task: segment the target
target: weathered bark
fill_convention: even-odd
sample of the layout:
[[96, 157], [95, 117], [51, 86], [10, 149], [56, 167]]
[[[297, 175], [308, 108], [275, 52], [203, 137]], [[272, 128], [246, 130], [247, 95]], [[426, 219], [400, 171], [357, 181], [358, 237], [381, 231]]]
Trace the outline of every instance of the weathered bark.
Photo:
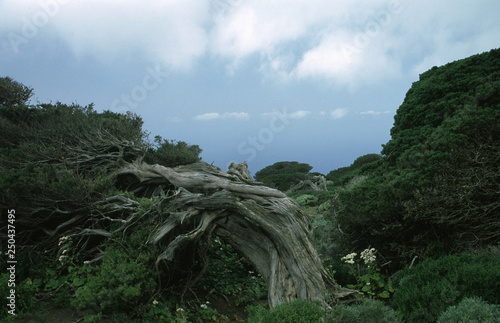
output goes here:
[[324, 191], [327, 191], [326, 182], [324, 176], [318, 176], [320, 175], [312, 177], [312, 180], [304, 180], [291, 187], [288, 191], [289, 192], [294, 192], [300, 190]]
[[[312, 242], [312, 232], [308, 217], [296, 203], [281, 192], [253, 181], [245, 164], [232, 164], [227, 174], [214, 166], [201, 162], [195, 164], [173, 168], [136, 162], [127, 165], [118, 171], [117, 178], [119, 184], [140, 193], [148, 192], [146, 187], [160, 187], [168, 192], [156, 207], [156, 229], [151, 233], [148, 242], [162, 250], [157, 259], [157, 266], [166, 268], [171, 272], [182, 264], [186, 264], [179, 272], [189, 271], [191, 255], [185, 253], [194, 252], [203, 253], [203, 244], [214, 234], [220, 236], [250, 262], [266, 281], [269, 289], [268, 294], [269, 304], [272, 306], [295, 299], [307, 299], [324, 300], [325, 293], [330, 293], [339, 299], [357, 293], [337, 285], [323, 267]], [[192, 285], [199, 277], [186, 278], [186, 285]]]

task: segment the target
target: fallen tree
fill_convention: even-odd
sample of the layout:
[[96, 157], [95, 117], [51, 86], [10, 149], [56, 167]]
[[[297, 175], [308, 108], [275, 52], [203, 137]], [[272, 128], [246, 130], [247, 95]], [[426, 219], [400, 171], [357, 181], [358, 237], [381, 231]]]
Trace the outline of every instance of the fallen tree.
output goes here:
[[332, 293], [336, 299], [343, 299], [356, 292], [338, 286], [325, 270], [312, 243], [311, 228], [308, 217], [296, 203], [281, 192], [253, 181], [245, 164], [231, 164], [227, 173], [203, 162], [172, 168], [135, 162], [128, 164], [117, 172], [117, 183], [138, 194], [151, 191], [151, 187], [161, 187], [161, 191], [167, 192], [148, 216], [155, 217], [156, 227], [149, 237], [147, 243], [157, 246], [161, 252], [157, 258], [156, 263], [159, 268], [165, 267], [169, 273], [178, 272], [173, 276], [183, 276], [184, 288], [188, 288], [203, 276], [203, 269], [196, 274], [189, 269], [195, 264], [196, 252], [201, 259], [206, 257], [203, 253], [205, 243], [214, 234], [220, 236], [250, 262], [266, 281], [268, 286], [268, 297], [270, 306], [297, 299], [324, 300], [325, 293]]
[[[134, 232], [142, 232], [134, 237], [134, 247], [146, 248], [148, 254], [140, 268], [150, 268], [158, 274], [156, 289], [144, 294], [146, 298], [163, 291], [174, 292], [183, 296], [203, 277], [209, 262], [209, 250], [211, 242], [217, 236], [229, 244], [258, 271], [267, 283], [269, 304], [273, 306], [295, 299], [309, 299], [324, 300], [325, 294], [330, 293], [335, 300], [348, 300], [356, 292], [340, 287], [324, 269], [312, 243], [311, 229], [308, 217], [296, 203], [281, 192], [253, 181], [246, 164], [232, 164], [227, 172], [202, 162], [174, 167], [146, 163], [148, 147], [141, 129], [142, 120], [134, 115], [120, 115], [109, 112], [98, 114], [89, 107], [67, 106], [59, 104], [34, 107], [0, 107], [0, 121], [5, 128], [0, 144], [3, 153], [0, 157], [0, 205], [3, 209], [16, 209], [17, 255], [27, 255], [19, 274], [24, 278], [43, 276], [45, 271], [37, 272], [40, 263], [47, 262], [62, 275], [69, 275], [70, 271], [90, 284], [85, 265], [95, 274], [100, 264], [105, 263], [109, 246], [118, 247], [124, 256]], [[6, 239], [6, 224], [2, 223], [0, 239]], [[131, 285], [137, 283], [133, 278], [127, 277]], [[94, 284], [96, 290], [101, 286]]]

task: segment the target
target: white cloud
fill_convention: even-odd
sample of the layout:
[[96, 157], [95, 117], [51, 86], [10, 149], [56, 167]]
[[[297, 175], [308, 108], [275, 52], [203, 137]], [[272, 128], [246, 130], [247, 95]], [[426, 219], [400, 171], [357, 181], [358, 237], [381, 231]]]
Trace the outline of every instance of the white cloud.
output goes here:
[[[11, 12], [16, 14], [15, 19], [10, 25], [15, 30], [21, 30], [26, 21], [32, 21], [45, 13], [48, 20], [41, 29], [49, 29], [61, 37], [69, 46], [77, 56], [92, 56], [105, 61], [111, 61], [118, 58], [126, 58], [138, 54], [143, 58], [176, 69], [188, 69], [195, 60], [206, 52], [208, 39], [204, 25], [209, 19], [208, 0], [176, 0], [147, 2], [132, 0], [111, 0], [107, 1], [95, 0], [14, 1], [10, 0], [1, 4], [2, 13]], [[56, 9], [51, 9], [42, 4], [53, 3], [58, 4]]]
[[479, 2], [443, 0], [438, 3], [428, 0], [413, 2], [398, 0], [357, 0], [342, 2], [319, 0], [286, 2], [282, 0], [276, 1], [247, 0], [238, 1], [215, 20], [215, 27], [210, 31], [212, 53], [231, 59], [231, 72], [237, 71], [238, 63], [252, 55], [259, 55], [262, 72], [276, 76], [278, 80], [295, 79], [318, 79], [351, 86], [361, 83], [371, 84], [385, 80], [398, 78], [408, 73], [413, 76], [431, 67], [497, 47], [500, 42], [500, 26], [496, 12], [500, 11], [500, 2], [493, 0]]
[[364, 115], [373, 115], [388, 114], [392, 112], [392, 111], [387, 110], [385, 111], [379, 111], [369, 110], [367, 111], [359, 112], [359, 114]]
[[207, 113], [205, 114], [197, 115], [192, 119], [199, 120], [204, 120], [202, 121], [218, 119], [222, 116], [218, 113]]
[[[59, 36], [77, 56], [92, 56], [109, 63], [116, 59], [142, 59], [149, 62], [160, 63], [170, 68], [188, 70], [209, 53], [212, 59], [223, 58], [230, 72], [237, 73], [241, 62], [252, 57], [260, 66], [255, 69], [280, 80], [325, 79], [340, 84], [375, 83], [388, 78], [397, 78], [403, 75], [421, 73], [434, 65], [438, 65], [497, 47], [500, 42], [500, 27], [497, 14], [500, 10], [500, 0], [468, 1], [445, 0], [441, 1], [423, 0], [416, 2], [400, 0], [359, 0], [345, 1], [315, 0], [275, 1], [255, 0], [207, 0], [166, 0], [162, 1], [114, 0], [103, 1], [95, 0], [2, 0], [0, 4], [0, 32], [4, 34], [12, 31], [22, 35], [27, 30], [26, 25], [35, 23], [35, 34]], [[8, 42], [4, 36], [4, 46]]]
[[244, 112], [231, 112], [229, 113], [225, 113], [222, 115], [222, 119], [232, 119], [243, 120], [247, 120], [251, 117], [250, 116], [248, 113]]
[[330, 112], [330, 116], [334, 119], [340, 119], [347, 115], [348, 111], [347, 109], [343, 108], [339, 108]]
[[219, 119], [230, 119], [243, 120], [247, 120], [251, 117], [248, 113], [244, 112], [230, 112], [221, 114], [217, 112], [211, 112], [213, 113], [209, 113], [198, 115], [192, 118], [196, 120], [205, 121]]
[[287, 118], [294, 119], [301, 119], [309, 115], [310, 113], [310, 111], [303, 110], [300, 110], [287, 114]]
[[288, 113], [288, 112], [285, 106], [281, 112], [277, 110], [270, 112], [262, 113], [261, 116], [267, 119], [278, 118], [283, 120], [292, 119], [302, 119], [306, 117], [311, 114], [311, 112], [306, 110], [298, 110], [294, 112]]

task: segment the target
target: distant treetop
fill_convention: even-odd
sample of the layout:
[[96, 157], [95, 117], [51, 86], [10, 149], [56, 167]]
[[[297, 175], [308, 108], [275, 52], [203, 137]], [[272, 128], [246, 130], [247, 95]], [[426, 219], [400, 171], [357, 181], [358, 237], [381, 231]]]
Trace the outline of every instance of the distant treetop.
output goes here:
[[33, 89], [18, 82], [9, 77], [0, 77], [0, 106], [11, 106], [26, 105], [26, 104], [33, 94]]

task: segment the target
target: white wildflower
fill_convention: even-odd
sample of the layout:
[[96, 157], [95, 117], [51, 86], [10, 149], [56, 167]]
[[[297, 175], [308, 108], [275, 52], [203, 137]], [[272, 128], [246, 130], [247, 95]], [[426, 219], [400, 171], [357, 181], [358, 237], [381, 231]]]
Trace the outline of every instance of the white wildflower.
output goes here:
[[207, 309], [208, 306], [205, 304], [203, 304], [202, 303], [201, 308], [206, 309]]
[[159, 302], [157, 300], [153, 300], [152, 304], [153, 302], [153, 305], [157, 305]]
[[60, 246], [62, 244], [69, 240], [71, 238], [68, 236], [64, 236], [60, 238], [59, 241], [58, 245]]
[[185, 310], [183, 308], [179, 307], [179, 309], [178, 307], [176, 311], [178, 312], [182, 312]]
[[354, 259], [357, 255], [357, 253], [350, 253], [352, 254], [348, 254], [340, 259], [349, 264], [355, 264]]
[[64, 265], [69, 257], [65, 255], [61, 255], [59, 258], [59, 262]]
[[360, 256], [364, 261], [367, 265], [372, 263], [376, 261], [376, 257], [375, 255], [376, 249], [374, 248], [370, 248], [372, 249], [366, 249], [362, 252]]

